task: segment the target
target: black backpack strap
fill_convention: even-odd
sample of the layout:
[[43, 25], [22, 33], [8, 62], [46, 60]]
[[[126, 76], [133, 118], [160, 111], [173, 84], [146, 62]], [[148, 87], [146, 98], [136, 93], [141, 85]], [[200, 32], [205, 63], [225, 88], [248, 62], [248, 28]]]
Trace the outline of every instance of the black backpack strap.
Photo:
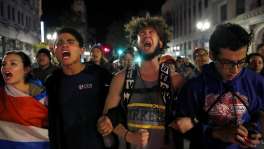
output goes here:
[[[120, 103], [121, 107], [124, 111], [123, 113], [127, 113], [127, 107], [130, 101], [131, 97], [135, 84], [137, 74], [138, 66], [139, 65], [133, 65], [135, 66], [129, 67], [127, 68], [126, 71], [124, 83], [123, 88], [121, 95], [121, 99]], [[126, 147], [129, 149], [130, 149], [130, 144], [128, 143], [126, 143]], [[127, 123], [127, 120], [125, 120], [126, 122], [124, 123]]]
[[126, 69], [125, 79], [122, 92], [121, 100], [121, 104], [124, 109], [127, 110], [127, 106], [130, 101], [131, 96], [134, 88], [137, 74], [137, 70], [138, 66], [137, 65], [133, 65], [135, 66], [129, 67]]
[[170, 69], [169, 64], [165, 63], [161, 63], [163, 64], [160, 64], [159, 75], [159, 84], [161, 92], [161, 96], [164, 103], [165, 104], [166, 104], [168, 99], [171, 99], [171, 86]]
[[172, 120], [173, 114], [172, 115], [173, 111], [172, 109], [173, 103], [171, 88], [171, 84], [170, 69], [169, 64], [165, 63], [161, 63], [160, 65], [159, 74], [159, 84], [161, 93], [161, 97], [165, 105], [165, 133], [164, 138], [165, 142], [163, 143], [168, 144], [169, 144], [169, 128], [168, 126], [171, 120]]

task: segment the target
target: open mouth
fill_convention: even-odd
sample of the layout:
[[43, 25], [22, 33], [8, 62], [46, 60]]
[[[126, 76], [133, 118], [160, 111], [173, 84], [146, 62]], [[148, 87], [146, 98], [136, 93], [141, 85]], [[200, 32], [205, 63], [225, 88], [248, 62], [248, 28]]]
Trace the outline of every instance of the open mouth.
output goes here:
[[151, 43], [149, 42], [145, 42], [144, 45], [145, 48], [150, 48], [151, 47]]
[[70, 56], [70, 52], [68, 51], [63, 51], [62, 54], [63, 59], [71, 57]]
[[3, 76], [5, 79], [10, 79], [13, 75], [13, 74], [9, 72], [5, 72]]

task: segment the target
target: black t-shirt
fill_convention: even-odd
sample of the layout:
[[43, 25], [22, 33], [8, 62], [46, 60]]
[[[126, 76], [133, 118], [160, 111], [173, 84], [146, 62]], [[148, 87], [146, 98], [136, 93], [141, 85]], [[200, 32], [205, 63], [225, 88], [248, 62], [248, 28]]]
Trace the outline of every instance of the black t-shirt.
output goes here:
[[[59, 80], [57, 94], [58, 99], [57, 101], [58, 109], [54, 110], [55, 107], [48, 105], [55, 111], [59, 110], [60, 116], [57, 117], [60, 119], [60, 124], [55, 124], [57, 118], [51, 115], [55, 113], [50, 113], [51, 117], [50, 116], [51, 125], [60, 125], [60, 131], [58, 134], [57, 130], [51, 130], [54, 135], [59, 135], [61, 139], [59, 142], [61, 142], [61, 148], [66, 149], [81, 149], [94, 148], [99, 149], [103, 148], [103, 141], [101, 135], [97, 131], [96, 124], [99, 117], [101, 116], [106, 96], [106, 89], [105, 85], [109, 83], [109, 78], [106, 77], [106, 75], [102, 69], [97, 66], [92, 65], [88, 65], [83, 71], [76, 75], [69, 76], [62, 74], [60, 75]], [[53, 91], [53, 95], [57, 93]], [[51, 100], [57, 100], [55, 99], [48, 99]]]
[[71, 146], [71, 144], [77, 144], [81, 146], [77, 148], [84, 148], [86, 143], [93, 144], [97, 146], [99, 138], [96, 127], [96, 123], [98, 118], [101, 114], [101, 106], [99, 101], [100, 89], [98, 79], [91, 74], [83, 73], [79, 74], [74, 76], [66, 76], [64, 75], [62, 79], [60, 92], [60, 96], [62, 100], [60, 103], [61, 105], [63, 126], [63, 135], [66, 143], [68, 142], [67, 146]]

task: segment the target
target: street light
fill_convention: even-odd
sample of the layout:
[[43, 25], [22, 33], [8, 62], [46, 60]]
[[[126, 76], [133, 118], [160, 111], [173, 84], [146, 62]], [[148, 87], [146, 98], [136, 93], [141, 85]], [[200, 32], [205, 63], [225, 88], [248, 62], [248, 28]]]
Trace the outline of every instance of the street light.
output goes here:
[[57, 33], [55, 31], [53, 34], [49, 33], [46, 35], [48, 36], [46, 36], [49, 41], [55, 41], [57, 38]]
[[[199, 31], [204, 32], [210, 29], [211, 25], [211, 23], [207, 20], [201, 20], [203, 21], [199, 21], [196, 23], [196, 27]], [[205, 43], [208, 43], [208, 40], [205, 39], [204, 34], [203, 32], [200, 40], [200, 43], [202, 47], [208, 47], [209, 43], [208, 45]]]
[[46, 36], [49, 47], [51, 50], [53, 47], [53, 45], [55, 41], [57, 38], [57, 33], [55, 32], [53, 33], [48, 33], [47, 36]]
[[196, 25], [196, 28], [201, 31], [205, 31], [209, 29], [211, 27], [211, 23], [207, 20], [203, 20], [205, 21], [198, 21]]

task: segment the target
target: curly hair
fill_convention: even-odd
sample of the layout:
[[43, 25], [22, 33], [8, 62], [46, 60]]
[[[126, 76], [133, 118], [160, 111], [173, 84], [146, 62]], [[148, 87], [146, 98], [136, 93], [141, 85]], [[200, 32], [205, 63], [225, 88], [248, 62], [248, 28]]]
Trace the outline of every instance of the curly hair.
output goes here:
[[168, 26], [163, 18], [159, 16], [156, 16], [152, 17], [148, 16], [146, 17], [132, 17], [131, 21], [127, 24], [125, 26], [125, 30], [128, 34], [127, 37], [129, 41], [132, 46], [135, 46], [137, 42], [137, 35], [140, 31], [141, 30], [146, 27], [153, 27], [157, 32], [160, 39], [163, 43], [165, 49], [167, 47], [167, 43], [171, 40], [172, 36], [172, 32], [170, 27]]

